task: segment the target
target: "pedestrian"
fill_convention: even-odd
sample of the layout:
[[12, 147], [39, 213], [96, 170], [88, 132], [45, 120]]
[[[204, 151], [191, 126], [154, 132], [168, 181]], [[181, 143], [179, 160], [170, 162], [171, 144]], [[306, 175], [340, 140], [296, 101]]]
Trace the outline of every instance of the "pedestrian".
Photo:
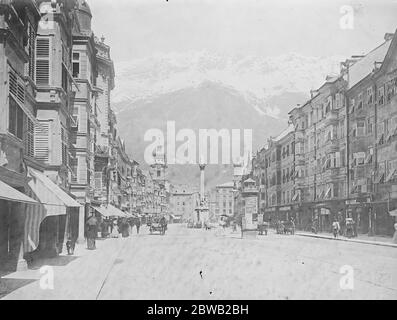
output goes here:
[[139, 230], [141, 225], [140, 217], [137, 217], [135, 223], [137, 231], [137, 234], [139, 234]]
[[123, 238], [125, 238], [129, 236], [129, 226], [128, 222], [126, 218], [123, 218], [121, 222], [121, 233]]
[[119, 237], [118, 224], [116, 219], [114, 220], [113, 221], [112, 226], [111, 237], [113, 238], [117, 238]]
[[335, 239], [337, 238], [340, 230], [340, 226], [339, 222], [335, 219], [332, 225], [333, 233]]
[[393, 243], [396, 244], [397, 244], [397, 221], [394, 225], [395, 231], [393, 238]]
[[96, 249], [96, 245], [95, 241], [97, 236], [97, 228], [98, 222], [95, 216], [91, 216], [87, 221], [86, 226], [87, 231], [86, 235], [87, 239], [87, 249], [91, 250], [95, 250]]

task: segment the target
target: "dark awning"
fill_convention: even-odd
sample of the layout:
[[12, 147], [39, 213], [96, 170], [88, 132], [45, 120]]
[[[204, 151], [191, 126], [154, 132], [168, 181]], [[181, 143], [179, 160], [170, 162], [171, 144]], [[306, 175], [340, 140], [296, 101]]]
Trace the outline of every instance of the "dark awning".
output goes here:
[[0, 199], [6, 200], [9, 201], [23, 203], [33, 204], [37, 204], [39, 203], [35, 200], [22, 193], [5, 183], [0, 180]]

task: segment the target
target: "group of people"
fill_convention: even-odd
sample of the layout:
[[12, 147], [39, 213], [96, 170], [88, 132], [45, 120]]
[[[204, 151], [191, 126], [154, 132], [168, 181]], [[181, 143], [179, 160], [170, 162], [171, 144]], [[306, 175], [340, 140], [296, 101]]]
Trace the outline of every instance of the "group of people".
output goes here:
[[96, 240], [98, 236], [98, 232], [100, 232], [103, 239], [108, 237], [115, 238], [119, 238], [121, 234], [121, 236], [125, 238], [130, 236], [132, 234], [134, 226], [135, 226], [137, 234], [139, 234], [141, 224], [141, 220], [139, 217], [129, 218], [116, 218], [104, 219], [100, 220], [94, 216], [91, 216], [86, 223], [86, 229], [87, 249], [92, 250], [96, 250]]
[[334, 238], [336, 238], [340, 235], [345, 234], [345, 236], [350, 238], [353, 237], [357, 237], [357, 225], [355, 221], [351, 218], [347, 218], [345, 224], [345, 230], [343, 234], [343, 232], [340, 223], [338, 219], [334, 219], [334, 221], [332, 224], [332, 232], [334, 236]]

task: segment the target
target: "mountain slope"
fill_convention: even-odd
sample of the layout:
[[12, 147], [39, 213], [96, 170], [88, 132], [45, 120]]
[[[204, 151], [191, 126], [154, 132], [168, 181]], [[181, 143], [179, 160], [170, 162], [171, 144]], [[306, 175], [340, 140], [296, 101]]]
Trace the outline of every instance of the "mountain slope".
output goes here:
[[[144, 152], [151, 142], [144, 142], [144, 136], [146, 131], [153, 128], [161, 129], [166, 137], [166, 129], [167, 121], [175, 121], [176, 131], [186, 128], [191, 129], [196, 133], [198, 146], [198, 129], [230, 129], [240, 129], [242, 138], [242, 130], [247, 129], [252, 129], [253, 137], [253, 152], [265, 143], [266, 139], [271, 135], [276, 135], [287, 126], [287, 118], [277, 118], [264, 114], [260, 114], [256, 109], [245, 97], [235, 90], [212, 82], [206, 82], [197, 87], [187, 88], [161, 95], [151, 100], [136, 100], [118, 114], [118, 121], [119, 133], [126, 141], [127, 152], [141, 164], [146, 165], [143, 158]], [[169, 176], [172, 181], [180, 183], [187, 183], [198, 180], [199, 176], [198, 167], [187, 165], [170, 165]], [[207, 178], [209, 186], [231, 180], [231, 166], [211, 165], [207, 169]], [[303, 100], [304, 96], [300, 94], [290, 94], [289, 98]], [[177, 142], [176, 148], [182, 144]]]

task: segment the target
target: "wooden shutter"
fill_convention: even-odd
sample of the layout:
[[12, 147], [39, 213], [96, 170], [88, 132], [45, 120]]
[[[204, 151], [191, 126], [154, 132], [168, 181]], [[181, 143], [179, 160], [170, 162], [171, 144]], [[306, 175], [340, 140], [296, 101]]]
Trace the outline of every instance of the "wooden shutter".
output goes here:
[[34, 157], [34, 123], [28, 118], [26, 118], [26, 130], [25, 145], [25, 149], [26, 155], [28, 155], [30, 157]]
[[50, 127], [50, 123], [48, 122], [40, 122], [40, 125], [36, 125], [34, 129], [34, 154], [35, 158], [39, 161], [48, 162], [49, 160], [49, 141]]
[[50, 38], [38, 37], [36, 41], [36, 85], [50, 85]]

